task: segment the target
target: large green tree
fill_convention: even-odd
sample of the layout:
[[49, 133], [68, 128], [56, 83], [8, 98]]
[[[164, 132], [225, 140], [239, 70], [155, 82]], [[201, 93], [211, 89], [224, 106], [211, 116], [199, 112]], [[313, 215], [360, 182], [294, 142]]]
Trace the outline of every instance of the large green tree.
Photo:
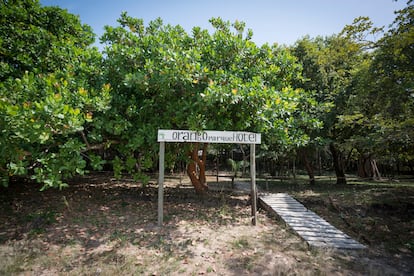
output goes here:
[[318, 37], [313, 39], [306, 37], [297, 42], [292, 50], [302, 64], [305, 81], [298, 86], [314, 92], [319, 103], [327, 103], [331, 105], [330, 112], [320, 114], [324, 124], [323, 130], [313, 134], [322, 138], [329, 147], [337, 178], [337, 183], [346, 183], [345, 174], [345, 164], [350, 160], [357, 161], [359, 175], [363, 177], [380, 177], [377, 160], [388, 165], [412, 160], [413, 146], [412, 142], [413, 102], [412, 92], [413, 88], [413, 8], [412, 1], [408, 1], [407, 7], [397, 13], [397, 17], [390, 29], [384, 35], [383, 28], [378, 28], [366, 17], [360, 17], [354, 20], [352, 25], [345, 26], [341, 33], [327, 38]]
[[29, 176], [48, 187], [61, 187], [65, 185], [64, 180], [76, 174], [84, 174], [86, 151], [91, 147], [84, 138], [84, 133], [94, 122], [94, 112], [104, 111], [108, 106], [110, 98], [109, 91], [111, 86], [103, 84], [100, 70], [101, 56], [96, 48], [90, 48], [94, 35], [89, 27], [81, 24], [79, 18], [57, 7], [42, 7], [38, 1], [30, 0], [19, 1], [8, 0], [0, 2], [0, 157], [0, 173], [2, 184], [7, 185], [11, 176]]
[[[383, 37], [374, 43], [374, 50], [371, 54], [372, 58], [365, 61], [357, 70], [351, 89], [352, 96], [347, 103], [347, 108], [340, 118], [341, 127], [352, 134], [347, 141], [348, 146], [356, 149], [359, 154], [359, 175], [365, 177], [380, 177], [375, 160], [378, 159], [383, 163], [390, 166], [408, 162], [414, 160], [414, 149], [413, 145], [414, 137], [413, 127], [414, 123], [414, 58], [414, 9], [412, 1], [408, 1], [406, 8], [396, 12], [396, 18], [391, 27]], [[357, 28], [359, 33], [366, 33], [369, 28]]]
[[[113, 88], [112, 107], [110, 111], [103, 115], [101, 129], [108, 140], [116, 137], [117, 142], [111, 144], [110, 150], [116, 156], [112, 162], [116, 173], [124, 170], [134, 174], [139, 178], [143, 178], [143, 172], [152, 166], [157, 157], [156, 133], [158, 128], [171, 129], [214, 130], [244, 130], [262, 132], [266, 145], [278, 145], [280, 150], [296, 145], [308, 143], [308, 136], [299, 126], [316, 123], [300, 109], [308, 102], [307, 94], [300, 89], [292, 88], [291, 83], [300, 78], [301, 67], [297, 63], [295, 58], [285, 49], [265, 45], [259, 48], [251, 41], [252, 31], [245, 29], [244, 23], [236, 21], [232, 24], [216, 17], [210, 21], [214, 28], [212, 33], [195, 26], [190, 35], [179, 26], [164, 25], [160, 19], [150, 22], [146, 27], [142, 20], [129, 17], [125, 12], [119, 20], [121, 27], [107, 27], [102, 40], [106, 45], [105, 51], [106, 59], [105, 63], [106, 77]], [[204, 161], [207, 145], [195, 144], [185, 150], [188, 154], [188, 173], [197, 192], [203, 193], [207, 188], [204, 172]], [[167, 155], [167, 162], [174, 163], [177, 157], [177, 151], [171, 150]], [[199, 149], [203, 149], [204, 155], [200, 159], [197, 154]]]
[[[324, 127], [320, 131], [311, 133], [314, 141], [313, 146], [328, 146], [331, 153], [338, 184], [346, 184], [345, 171], [344, 149], [341, 146], [347, 134], [337, 128], [338, 120], [338, 116], [342, 114], [349, 96], [349, 86], [352, 81], [355, 69], [361, 62], [364, 58], [362, 45], [343, 35], [333, 35], [328, 37], [317, 37], [312, 39], [308, 37], [298, 40], [292, 48], [292, 52], [302, 64], [303, 70], [304, 81], [296, 84], [297, 86], [312, 92], [317, 100], [317, 106], [326, 112], [320, 112], [318, 118], [324, 122]], [[307, 160], [306, 153], [310, 149], [302, 149], [303, 154], [305, 154], [305, 164], [307, 164], [307, 171], [311, 170]]]

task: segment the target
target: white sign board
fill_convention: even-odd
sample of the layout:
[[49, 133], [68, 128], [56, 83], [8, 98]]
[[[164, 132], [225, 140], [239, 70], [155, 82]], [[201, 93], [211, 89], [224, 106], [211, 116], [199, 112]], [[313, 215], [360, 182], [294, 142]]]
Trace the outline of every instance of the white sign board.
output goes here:
[[158, 142], [191, 142], [214, 143], [224, 143], [247, 144], [261, 144], [261, 134], [257, 133], [237, 131], [199, 131], [201, 132], [186, 130], [164, 130], [160, 129], [158, 132]]

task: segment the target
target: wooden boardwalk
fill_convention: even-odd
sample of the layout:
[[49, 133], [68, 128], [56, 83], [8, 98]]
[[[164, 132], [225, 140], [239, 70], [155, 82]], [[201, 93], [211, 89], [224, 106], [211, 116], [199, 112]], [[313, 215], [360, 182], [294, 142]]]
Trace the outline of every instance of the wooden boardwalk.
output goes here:
[[315, 213], [309, 210], [303, 205], [287, 194], [283, 193], [276, 193], [274, 194], [268, 194], [259, 196], [259, 202], [264, 208], [282, 218], [287, 224], [290, 227], [311, 246], [316, 247], [321, 247], [341, 249], [364, 249], [366, 247], [339, 230], [320, 217]]

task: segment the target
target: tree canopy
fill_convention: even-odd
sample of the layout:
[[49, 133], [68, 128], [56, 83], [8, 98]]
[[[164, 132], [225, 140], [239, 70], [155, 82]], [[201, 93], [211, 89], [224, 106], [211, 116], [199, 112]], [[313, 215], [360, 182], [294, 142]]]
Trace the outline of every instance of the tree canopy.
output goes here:
[[399, 162], [407, 163], [412, 161], [413, 138], [412, 140], [413, 110], [412, 54], [413, 46], [412, 34], [413, 8], [412, 1], [408, 1], [406, 8], [396, 12], [397, 17], [389, 30], [379, 39], [375, 39], [385, 28], [374, 27], [369, 18], [363, 17], [355, 19], [352, 25], [345, 26], [341, 33], [327, 38], [320, 37], [313, 39], [306, 37], [298, 41], [291, 50], [303, 65], [305, 81], [299, 86], [315, 92], [319, 103], [329, 103], [332, 108], [320, 118], [324, 123], [324, 130], [318, 133], [330, 146], [336, 172], [338, 177], [344, 178], [345, 162], [359, 161], [358, 175], [365, 177], [373, 177], [375, 168], [370, 165], [375, 165], [374, 159], [381, 160], [385, 165], [392, 166]]
[[386, 164], [393, 166], [398, 162], [408, 162], [414, 159], [413, 149], [414, 134], [413, 129], [414, 93], [414, 76], [413, 72], [414, 64], [413, 58], [414, 54], [414, 8], [410, 1], [405, 9], [396, 12], [396, 18], [389, 31], [379, 40], [375, 44], [374, 50], [364, 62], [357, 68], [350, 91], [350, 97], [346, 104], [347, 108], [340, 117], [340, 127], [353, 133], [346, 141], [348, 146], [356, 148], [360, 154], [376, 157]]
[[[211, 18], [212, 32], [195, 26], [189, 34], [180, 26], [165, 24], [159, 19], [146, 23], [123, 12], [118, 20], [119, 26], [106, 26], [101, 41], [105, 46], [102, 54], [92, 45], [95, 36], [90, 27], [81, 23], [78, 17], [56, 7], [42, 7], [38, 1], [27, 0], [19, 1], [8, 0], [0, 2], [0, 174], [2, 183], [6, 186], [11, 176], [30, 177], [46, 187], [63, 187], [66, 179], [91, 169], [101, 169], [106, 165], [110, 166], [118, 178], [125, 171], [144, 183], [149, 179], [146, 172], [155, 168], [158, 150], [156, 140], [157, 129], [224, 130], [254, 131], [262, 133], [264, 143], [261, 148], [264, 155], [275, 152], [293, 154], [306, 153], [313, 148], [329, 147], [338, 180], [345, 179], [345, 161], [362, 159], [365, 155], [392, 164], [399, 162], [413, 162], [413, 135], [413, 8], [412, 1], [408, 1], [405, 9], [398, 11], [392, 27], [378, 40], [368, 40], [370, 36], [384, 32], [384, 28], [376, 28], [368, 18], [360, 17], [340, 33], [327, 37], [304, 37], [290, 47], [266, 44], [260, 47], [252, 41], [253, 32], [241, 21], [229, 22], [219, 18]], [[171, 167], [179, 160], [189, 161], [188, 152], [199, 148], [189, 145], [183, 150], [172, 144], [167, 150], [166, 162]]]
[[109, 92], [110, 86], [103, 83], [100, 69], [101, 55], [96, 48], [89, 48], [94, 36], [90, 28], [80, 23], [79, 18], [58, 8], [43, 7], [36, 1], [4, 1], [0, 3], [0, 66], [1, 70], [0, 95], [0, 172], [2, 184], [7, 185], [10, 176], [29, 176], [48, 187], [60, 187], [65, 184], [62, 180], [84, 172], [86, 162], [82, 153], [87, 149], [80, 135], [93, 121], [93, 112], [107, 110], [110, 97]]
[[189, 35], [179, 26], [164, 25], [160, 18], [144, 26], [142, 20], [131, 18], [124, 12], [119, 21], [121, 26], [116, 28], [108, 27], [101, 40], [107, 45], [104, 52], [106, 56], [105, 64], [106, 78], [113, 88], [112, 109], [104, 114], [106, 137], [119, 136], [119, 143], [113, 145], [118, 157], [123, 156], [125, 168], [132, 173], [137, 168], [136, 173], [151, 166], [157, 152], [156, 137], [157, 129], [226, 130], [246, 130], [267, 133], [268, 143], [276, 143], [286, 146], [293, 143], [302, 144], [307, 142], [307, 135], [296, 125], [309, 123], [300, 107], [303, 102], [310, 100], [304, 90], [292, 88], [291, 83], [295, 80], [301, 78], [301, 68], [287, 50], [282, 48], [265, 46], [259, 48], [251, 40], [252, 30], [245, 30], [244, 23], [238, 22], [230, 23], [218, 18], [210, 19], [215, 31], [210, 33], [195, 26]]

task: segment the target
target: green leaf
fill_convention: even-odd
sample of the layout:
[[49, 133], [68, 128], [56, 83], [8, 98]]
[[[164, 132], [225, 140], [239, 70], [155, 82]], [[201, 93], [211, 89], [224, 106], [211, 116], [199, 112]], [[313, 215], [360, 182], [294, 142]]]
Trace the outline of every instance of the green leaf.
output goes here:
[[39, 135], [39, 139], [42, 144], [44, 144], [49, 140], [50, 136], [51, 135], [47, 132], [43, 132]]
[[103, 165], [106, 164], [106, 160], [102, 160], [101, 156], [92, 154], [91, 155], [90, 153], [89, 158], [91, 162], [91, 165], [94, 170], [101, 170], [103, 169]]

